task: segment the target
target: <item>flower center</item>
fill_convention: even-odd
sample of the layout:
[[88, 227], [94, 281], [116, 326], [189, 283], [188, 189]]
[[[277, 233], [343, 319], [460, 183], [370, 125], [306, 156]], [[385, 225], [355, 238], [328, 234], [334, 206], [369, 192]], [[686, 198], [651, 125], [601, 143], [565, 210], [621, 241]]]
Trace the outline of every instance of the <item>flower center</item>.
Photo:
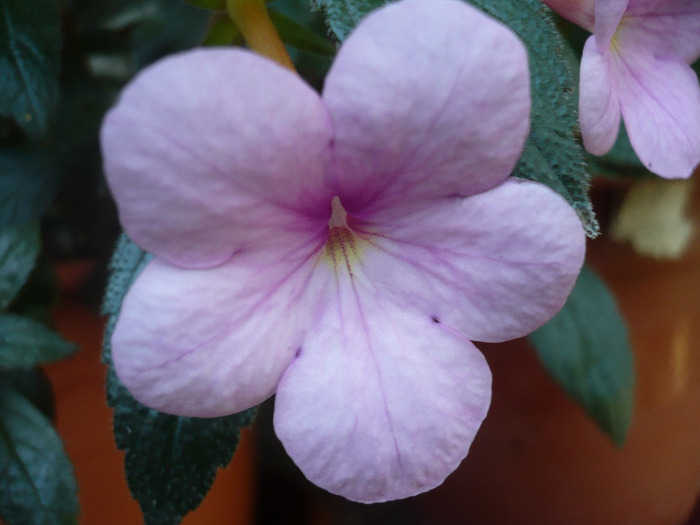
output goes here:
[[353, 261], [359, 259], [361, 253], [358, 244], [356, 236], [347, 224], [347, 213], [343, 207], [338, 196], [335, 196], [332, 201], [332, 215], [328, 222], [329, 232], [328, 240], [325, 247], [324, 254], [326, 260], [335, 268], [336, 273], [344, 268], [347, 269], [348, 273], [352, 275], [351, 265]]

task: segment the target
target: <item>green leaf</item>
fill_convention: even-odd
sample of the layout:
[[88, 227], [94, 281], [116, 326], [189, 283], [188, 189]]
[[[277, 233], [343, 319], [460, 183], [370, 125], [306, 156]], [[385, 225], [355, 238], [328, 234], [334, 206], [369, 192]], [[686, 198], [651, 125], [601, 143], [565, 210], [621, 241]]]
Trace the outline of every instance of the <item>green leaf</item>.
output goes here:
[[269, 9], [269, 15], [279, 34], [284, 43], [302, 51], [315, 54], [327, 56], [334, 56], [337, 50], [335, 45], [326, 39], [292, 19], [277, 11]]
[[[589, 181], [582, 149], [577, 141], [578, 129], [573, 93], [575, 82], [566, 53], [567, 47], [557, 30], [547, 9], [540, 0], [470, 0], [470, 3], [509, 26], [522, 40], [528, 49], [532, 91], [531, 132], [520, 161], [513, 172], [514, 176], [544, 183], [562, 195], [577, 211], [589, 236], [595, 237], [599, 230], [588, 196]], [[361, 18], [387, 2], [384, 0], [317, 0], [317, 5], [325, 10], [329, 26], [340, 40], [344, 39]]]
[[12, 301], [10, 305], [10, 311], [14, 314], [29, 318], [43, 323], [50, 327], [52, 322], [50, 311], [51, 307], [56, 304], [58, 296], [58, 283], [55, 271], [55, 263], [49, 261], [47, 257], [40, 254], [32, 271], [27, 281]]
[[78, 508], [77, 489], [71, 464], [64, 450], [60, 439], [47, 419], [38, 411], [34, 405], [14, 390], [0, 385], [0, 482], [0, 515], [5, 522], [12, 525], [68, 525], [77, 523]]
[[55, 166], [55, 159], [49, 152], [39, 149], [20, 148], [16, 149], [0, 150], [0, 231], [15, 225], [25, 224], [39, 219], [47, 208], [58, 188], [60, 181], [60, 176]]
[[0, 309], [5, 309], [14, 298], [27, 280], [34, 266], [41, 247], [38, 222], [27, 226], [13, 227], [0, 232]]
[[57, 0], [4, 0], [0, 6], [0, 94], [0, 114], [12, 116], [31, 138], [38, 138], [47, 134], [59, 96], [59, 87], [58, 78], [60, 70], [61, 48], [60, 21], [58, 4]]
[[122, 235], [118, 241], [110, 263], [110, 276], [106, 291], [102, 309], [102, 313], [112, 318], [118, 317], [123, 299], [134, 280], [153, 256], [141, 249], [127, 238], [126, 235]]
[[108, 404], [114, 408], [114, 431], [118, 447], [126, 452], [125, 465], [127, 479], [133, 497], [139, 501], [147, 525], [168, 525], [178, 523], [186, 513], [198, 507], [210, 488], [218, 468], [228, 464], [237, 446], [241, 429], [252, 422], [256, 409], [224, 417], [208, 419], [180, 417], [161, 413], [143, 406], [132, 397], [116, 376], [111, 359], [110, 338], [116, 323], [122, 300], [132, 282], [151, 257], [122, 235], [115, 251], [111, 264], [111, 275], [106, 294], [103, 310], [109, 317], [105, 338], [103, 357], [109, 368], [107, 386]]
[[634, 380], [633, 354], [630, 347], [626, 328], [613, 298], [601, 280], [588, 268], [584, 267], [564, 308], [549, 322], [529, 336], [529, 340], [534, 344], [540, 359], [548, 372], [618, 446], [623, 444], [631, 419], [633, 410]]
[[59, 360], [71, 355], [76, 349], [75, 345], [67, 342], [57, 334], [42, 324], [30, 319], [13, 314], [3, 313], [0, 317], [0, 368], [28, 368], [43, 363]]

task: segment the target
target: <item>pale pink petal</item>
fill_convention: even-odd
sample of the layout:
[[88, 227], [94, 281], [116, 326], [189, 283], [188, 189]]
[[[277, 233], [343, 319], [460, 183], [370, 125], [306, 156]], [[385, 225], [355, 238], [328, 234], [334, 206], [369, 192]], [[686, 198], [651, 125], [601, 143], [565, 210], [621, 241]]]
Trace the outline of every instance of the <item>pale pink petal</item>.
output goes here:
[[595, 5], [595, 19], [594, 34], [598, 48], [600, 53], [605, 53], [605, 49], [609, 46], [614, 33], [618, 27], [628, 5], [628, 0], [596, 0]]
[[592, 33], [594, 29], [595, 0], [543, 0], [544, 3], [564, 18], [583, 28]]
[[509, 29], [463, 2], [450, 0], [408, 0], [387, 6], [367, 16], [344, 43], [326, 80], [323, 95], [335, 127], [333, 171], [337, 185], [337, 192], [348, 212], [364, 216], [380, 213], [400, 214], [433, 198], [453, 194], [467, 195], [481, 192], [502, 182], [510, 173], [520, 155], [529, 127], [529, 84], [526, 52], [522, 44]]
[[112, 353], [117, 375], [138, 401], [160, 411], [186, 416], [211, 417], [231, 414], [258, 404], [273, 394], [280, 378], [304, 340], [305, 334], [317, 321], [320, 297], [308, 282], [317, 256], [318, 240], [309, 239], [303, 248], [263, 258], [256, 254], [243, 254], [214, 269], [183, 270], [157, 258], [150, 262], [139, 276], [125, 298], [112, 339]]
[[626, 14], [632, 16], [640, 16], [647, 15], [651, 16], [674, 15], [679, 15], [685, 13], [691, 13], [697, 11], [697, 0], [629, 0]]
[[324, 489], [352, 500], [369, 503], [408, 497], [438, 486], [456, 467], [465, 456], [489, 406], [490, 396], [490, 372], [482, 355], [469, 341], [434, 322], [428, 317], [385, 300], [382, 292], [355, 275], [352, 280], [345, 274], [338, 277], [336, 302], [327, 304], [326, 314], [308, 337], [298, 357], [283, 376], [276, 395], [274, 418], [275, 430], [286, 450], [308, 479]]
[[660, 59], [644, 54], [621, 54], [615, 56], [615, 64], [619, 79], [619, 94], [622, 114], [631, 143], [639, 158], [650, 171], [667, 178], [688, 178], [700, 161], [700, 89], [697, 76], [689, 66], [679, 60]]
[[599, 51], [595, 37], [591, 35], [585, 44], [581, 61], [579, 94], [579, 122], [585, 149], [595, 155], [602, 155], [608, 152], [614, 144], [618, 134], [620, 125], [620, 105], [611, 55], [607, 50], [604, 54]]
[[107, 178], [116, 199], [123, 228], [137, 244], [175, 264], [188, 267], [211, 267], [229, 258], [236, 251], [254, 245], [277, 243], [291, 229], [315, 228], [324, 223], [330, 211], [330, 196], [325, 193], [323, 183], [329, 158], [330, 122], [317, 94], [294, 73], [248, 51], [232, 49], [197, 50], [167, 58], [142, 72], [124, 91], [116, 107], [107, 114], [101, 136]]
[[365, 224], [365, 230], [378, 232], [367, 239], [373, 246], [364, 250], [362, 262], [369, 279], [388, 297], [398, 304], [417, 309], [462, 333], [471, 340], [490, 342], [502, 341], [526, 335], [550, 319], [563, 305], [573, 286], [582, 264], [585, 248], [585, 237], [582, 226], [574, 210], [555, 192], [537, 183], [512, 180], [488, 192], [465, 199], [454, 198], [435, 203], [423, 212], [410, 214], [392, 223], [379, 225]]
[[671, 57], [679, 58], [688, 64], [695, 62], [700, 56], [700, 3], [696, 0], [631, 0], [627, 11], [616, 36], [621, 49], [637, 52], [644, 52], [652, 54], [658, 58]]

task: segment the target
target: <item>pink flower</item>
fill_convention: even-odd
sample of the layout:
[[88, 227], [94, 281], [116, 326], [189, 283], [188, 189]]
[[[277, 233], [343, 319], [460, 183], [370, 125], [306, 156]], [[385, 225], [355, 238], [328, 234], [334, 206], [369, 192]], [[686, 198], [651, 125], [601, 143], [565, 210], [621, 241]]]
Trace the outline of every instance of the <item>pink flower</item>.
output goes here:
[[603, 155], [611, 149], [618, 135], [620, 115], [624, 120], [630, 141], [639, 158], [650, 171], [667, 178], [688, 178], [700, 160], [700, 89], [697, 76], [689, 66], [700, 57], [700, 2], [695, 0], [543, 0], [547, 4], [569, 20], [594, 33], [586, 42], [581, 62], [579, 111], [581, 131], [586, 149], [596, 155]]
[[508, 29], [463, 3], [450, 0], [406, 0], [370, 14], [342, 46], [320, 97], [295, 74], [251, 52], [229, 48], [197, 50], [168, 58], [144, 71], [128, 86], [104, 123], [102, 140], [107, 178], [116, 198], [124, 228], [135, 242], [155, 255], [127, 293], [111, 344], [117, 375], [140, 402], [159, 410], [180, 415], [210, 417], [244, 411], [276, 393], [274, 427], [287, 451], [311, 482], [356, 501], [371, 502], [407, 497], [439, 485], [465, 456], [490, 403], [490, 373], [482, 356], [470, 340], [499, 341], [525, 335], [546, 321], [562, 306], [580, 268], [584, 250], [583, 229], [573, 209], [559, 196], [541, 184], [507, 179], [520, 154], [529, 129], [529, 83], [525, 48]]

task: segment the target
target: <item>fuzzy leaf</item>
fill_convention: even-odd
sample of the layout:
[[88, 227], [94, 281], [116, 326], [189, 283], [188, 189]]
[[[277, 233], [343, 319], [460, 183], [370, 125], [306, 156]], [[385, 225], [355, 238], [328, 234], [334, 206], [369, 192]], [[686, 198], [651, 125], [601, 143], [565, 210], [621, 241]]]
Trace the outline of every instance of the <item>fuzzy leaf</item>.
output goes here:
[[26, 227], [13, 227], [0, 232], [0, 309], [5, 309], [16, 295], [27, 280], [33, 268], [41, 246], [38, 223], [34, 223]]
[[78, 508], [77, 489], [71, 464], [63, 448], [62, 442], [49, 422], [33, 404], [13, 389], [0, 385], [0, 482], [0, 515], [5, 522], [12, 525], [69, 525], [77, 523]]
[[58, 77], [60, 70], [61, 48], [60, 21], [58, 4], [57, 0], [4, 0], [0, 5], [0, 96], [0, 114], [12, 116], [30, 137], [37, 138], [47, 134], [59, 97], [59, 88]]
[[42, 324], [31, 319], [13, 314], [3, 313], [0, 317], [0, 368], [29, 368], [44, 363], [62, 359], [72, 354], [76, 349], [75, 345], [67, 342], [57, 334]]
[[[588, 196], [589, 180], [584, 160], [583, 151], [577, 140], [578, 131], [577, 114], [573, 95], [575, 79], [565, 52], [566, 45], [556, 29], [549, 12], [540, 0], [468, 0], [471, 4], [506, 24], [521, 38], [528, 50], [532, 91], [531, 132], [520, 161], [513, 172], [514, 176], [544, 183], [562, 195], [577, 211], [589, 236], [595, 237], [599, 230]], [[364, 15], [388, 2], [384, 0], [317, 0], [316, 5], [324, 9], [329, 26], [339, 39], [343, 40]]]
[[563, 309], [549, 322], [528, 337], [535, 347], [540, 359], [548, 372], [618, 446], [623, 444], [631, 420], [633, 409], [634, 379], [633, 356], [624, 322], [621, 318], [614, 300], [602, 281], [588, 268], [584, 266], [572, 293]]
[[322, 8], [325, 13], [328, 25], [339, 41], [343, 41], [362, 18], [374, 10], [388, 3], [390, 0], [312, 0], [312, 5], [318, 8]]
[[114, 408], [114, 429], [117, 446], [126, 452], [125, 465], [127, 478], [133, 497], [139, 501], [147, 525], [167, 525], [179, 523], [186, 513], [198, 507], [210, 488], [218, 468], [228, 464], [237, 446], [241, 429], [252, 422], [256, 409], [224, 417], [208, 419], [180, 417], [161, 413], [144, 406], [134, 399], [117, 378], [111, 360], [110, 338], [117, 320], [122, 300], [133, 280], [151, 257], [123, 236], [117, 246], [111, 264], [111, 278], [107, 289], [103, 310], [109, 317], [105, 338], [103, 358], [109, 367], [107, 386], [108, 404]]

